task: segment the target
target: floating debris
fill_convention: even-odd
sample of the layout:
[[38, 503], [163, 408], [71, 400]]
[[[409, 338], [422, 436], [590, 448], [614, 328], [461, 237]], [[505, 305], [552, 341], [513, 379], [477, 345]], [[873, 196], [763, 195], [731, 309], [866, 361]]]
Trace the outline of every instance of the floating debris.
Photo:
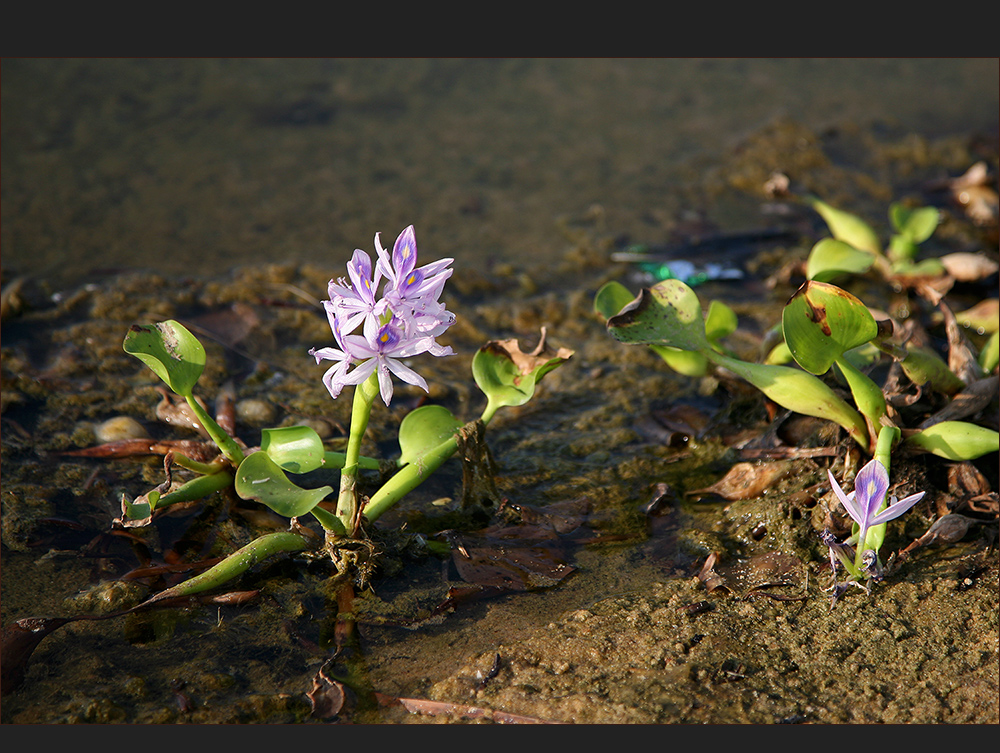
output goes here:
[[[611, 261], [635, 263], [649, 284], [669, 279], [679, 279], [692, 287], [713, 280], [738, 280], [744, 277], [744, 271], [735, 264], [756, 251], [755, 245], [762, 242], [786, 240], [794, 236], [787, 231], [778, 229], [765, 229], [752, 231], [731, 233], [719, 233], [690, 239], [683, 243], [655, 246], [636, 244], [611, 254]], [[696, 263], [688, 260], [692, 258], [705, 258], [706, 254], [712, 260]]]

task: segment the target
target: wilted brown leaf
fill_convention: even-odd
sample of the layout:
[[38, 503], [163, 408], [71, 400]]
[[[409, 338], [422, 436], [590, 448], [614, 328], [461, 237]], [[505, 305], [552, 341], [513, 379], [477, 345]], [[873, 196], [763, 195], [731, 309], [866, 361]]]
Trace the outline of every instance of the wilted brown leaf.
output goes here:
[[790, 473], [795, 465], [789, 461], [777, 461], [763, 464], [747, 463], [739, 463], [733, 466], [724, 478], [709, 487], [688, 491], [687, 496], [715, 494], [729, 501], [751, 499], [759, 496], [777, 481]]
[[981, 254], [965, 252], [956, 252], [940, 257], [940, 261], [945, 268], [946, 272], [960, 282], [971, 282], [986, 278], [998, 271], [998, 263]]
[[21, 685], [32, 653], [42, 640], [57, 629], [72, 621], [72, 618], [24, 618], [4, 627], [2, 634], [2, 655], [0, 655], [0, 666], [2, 673], [0, 680], [0, 694], [6, 695]]
[[576, 569], [565, 561], [557, 550], [545, 546], [513, 545], [496, 540], [485, 539], [480, 545], [466, 544], [464, 540], [454, 543], [452, 553], [453, 561], [460, 576], [465, 581], [484, 586], [491, 586], [514, 591], [525, 591], [553, 587]]
[[508, 355], [522, 375], [526, 375], [555, 360], [566, 360], [573, 355], [574, 351], [564, 348], [560, 348], [554, 352], [547, 348], [546, 343], [547, 330], [542, 326], [539, 344], [529, 353], [523, 353], [516, 338], [500, 341], [493, 341], [487, 345], [493, 347]]
[[322, 719], [330, 719], [338, 716], [344, 709], [347, 698], [347, 693], [344, 685], [338, 681], [331, 678], [326, 674], [326, 668], [324, 665], [312, 679], [312, 687], [307, 693], [312, 709], [311, 717]]

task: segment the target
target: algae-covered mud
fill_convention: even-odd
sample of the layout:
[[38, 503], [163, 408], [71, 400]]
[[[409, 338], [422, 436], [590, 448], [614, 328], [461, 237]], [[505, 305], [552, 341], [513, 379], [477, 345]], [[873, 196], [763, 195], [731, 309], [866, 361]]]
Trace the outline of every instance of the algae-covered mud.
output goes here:
[[[881, 584], [832, 596], [829, 554], [819, 537], [823, 529], [848, 530], [826, 474], [858, 460], [858, 449], [837, 426], [781, 411], [730, 373], [681, 376], [649, 349], [615, 342], [594, 310], [594, 293], [612, 279], [638, 292], [641, 270], [611, 256], [634, 244], [671, 242], [744, 275], [695, 286], [704, 308], [715, 298], [732, 306], [740, 323], [726, 345], [747, 360], [764, 358], [782, 307], [803, 280], [801, 263], [827, 228], [813, 210], [766, 187], [779, 170], [800, 187], [859, 214], [884, 231], [889, 201], [937, 206], [943, 219], [925, 253], [971, 252], [996, 263], [997, 128], [949, 133], [861, 121], [821, 130], [793, 117], [762, 124], [674, 173], [683, 176], [654, 208], [623, 210], [618, 200], [631, 190], [584, 170], [578, 177], [592, 190], [566, 210], [522, 205], [531, 222], [504, 231], [504, 176], [517, 184], [521, 169], [537, 171], [540, 202], [549, 188], [544, 149], [504, 169], [480, 156], [481, 190], [412, 208], [399, 195], [386, 202], [388, 217], [340, 203], [338, 229], [321, 228], [319, 198], [295, 228], [281, 198], [247, 164], [233, 162], [230, 175], [272, 220], [245, 230], [248, 247], [283, 236], [269, 263], [242, 264], [234, 238], [219, 238], [218, 266], [184, 275], [173, 259], [96, 272], [70, 286], [31, 269], [22, 253], [11, 268], [7, 245], [81, 223], [10, 194], [5, 149], [2, 383], [2, 620], [5, 631], [3, 723], [560, 722], [595, 723], [998, 723], [998, 649], [997, 454], [964, 463], [912, 452], [893, 457], [894, 494], [927, 493], [917, 507], [889, 524], [883, 556], [895, 555]], [[254, 447], [264, 427], [309, 424], [331, 449], [343, 449], [351, 400], [331, 400], [308, 348], [332, 344], [320, 301], [356, 246], [370, 251], [374, 231], [390, 238], [412, 221], [422, 258], [456, 257], [443, 299], [458, 318], [443, 340], [457, 355], [412, 363], [430, 383], [430, 393], [398, 382], [391, 409], [377, 402], [362, 453], [393, 460], [401, 417], [422, 401], [443, 405], [464, 421], [478, 417], [485, 401], [470, 377], [471, 357], [487, 340], [517, 338], [526, 353], [540, 337], [575, 354], [543, 379], [532, 402], [500, 411], [485, 433], [496, 474], [479, 489], [476, 515], [459, 509], [468, 475], [455, 457], [371, 529], [375, 570], [350, 607], [358, 640], [345, 642], [329, 560], [303, 553], [274, 558], [197, 602], [115, 616], [189, 575], [188, 566], [228, 554], [263, 533], [287, 528], [288, 521], [228, 492], [177, 507], [145, 528], [113, 529], [123, 494], [134, 497], [163, 482], [162, 454], [89, 457], [80, 453], [118, 439], [200, 440], [177, 416], [156, 377], [121, 348], [129, 326], [173, 319], [185, 323], [207, 349], [207, 368], [195, 391], [211, 409], [231, 398], [239, 439]], [[342, 77], [339, 89], [246, 111], [294, 152], [314, 130], [360, 115], [406, 120], [394, 98], [366, 99]], [[897, 320], [918, 319], [940, 351], [946, 342], [945, 325], [915, 292], [860, 277], [848, 287]], [[32, 650], [8, 650], [15, 620], [94, 616], [57, 626]], [[954, 285], [946, 299], [957, 313], [997, 296], [997, 271]], [[159, 218], [146, 237], [159, 250], [173, 247], [156, 228], [207, 242], [199, 213]], [[94, 138], [85, 117], [27, 151], [39, 168], [66, 143]], [[143, 211], [142, 192], [123, 188], [114, 214], [136, 246], [144, 242], [128, 218]], [[358, 200], [414, 169], [402, 163], [350, 186]], [[917, 544], [935, 521], [958, 510], [966, 527], [925, 546]], [[479, 256], [445, 244], [447, 206], [458, 215], [464, 244], [483, 238]], [[94, 191], [92, 211], [104, 213], [106, 183], [61, 165]], [[148, 154], [147, 180], [168, 182], [166, 152]], [[953, 181], [981, 162], [987, 177], [962, 194]], [[969, 420], [997, 429], [995, 394]], [[119, 244], [107, 222], [94, 222], [89, 242]], [[114, 111], [139, 123], [144, 109], [126, 97]], [[348, 179], [332, 170], [314, 185], [316, 196]], [[223, 226], [241, 213], [236, 198], [215, 214]], [[987, 337], [972, 325], [963, 331], [974, 349]], [[315, 471], [309, 485], [336, 484], [336, 475]], [[773, 230], [734, 242], [734, 232]], [[704, 239], [722, 238], [709, 259]], [[195, 100], [171, 100], [182, 112]], [[12, 236], [8, 207], [18, 210]]]

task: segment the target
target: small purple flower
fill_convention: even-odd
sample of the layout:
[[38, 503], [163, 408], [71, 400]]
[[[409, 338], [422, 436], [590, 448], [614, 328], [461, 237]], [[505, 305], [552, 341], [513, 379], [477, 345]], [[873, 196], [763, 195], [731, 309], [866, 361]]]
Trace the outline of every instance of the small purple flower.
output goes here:
[[332, 330], [336, 341], [340, 348], [327, 347], [310, 349], [309, 354], [315, 357], [317, 364], [324, 360], [331, 360], [337, 362], [331, 367], [323, 374], [322, 380], [333, 398], [337, 398], [346, 382], [344, 380], [351, 364], [354, 359], [344, 346], [338, 321], [331, 313], [329, 306], [330, 302], [326, 301], [328, 314]]
[[387, 407], [392, 399], [393, 389], [390, 372], [405, 382], [418, 386], [428, 392], [427, 383], [420, 375], [405, 365], [398, 359], [411, 357], [432, 350], [436, 345], [432, 337], [407, 338], [403, 330], [391, 321], [374, 331], [366, 324], [365, 336], [349, 335], [345, 337], [345, 349], [356, 359], [362, 362], [350, 373], [342, 377], [342, 384], [359, 384], [367, 379], [373, 372], [377, 372], [381, 396]]
[[453, 323], [455, 317], [438, 301], [446, 281], [454, 271], [448, 267], [454, 259], [446, 258], [416, 269], [417, 249], [414, 229], [412, 225], [401, 231], [394, 245], [391, 257], [381, 245], [379, 233], [374, 237], [378, 258], [376, 273], [386, 277], [384, 298], [389, 309], [404, 322], [404, 327], [409, 334], [414, 328], [424, 333], [443, 323], [446, 327]]
[[855, 479], [855, 489], [849, 495], [844, 492], [830, 471], [827, 471], [834, 492], [850, 516], [859, 525], [858, 544], [860, 548], [864, 547], [868, 530], [873, 526], [885, 523], [902, 515], [922, 499], [925, 493], [921, 492], [897, 501], [894, 497], [884, 510], [879, 511], [885, 501], [889, 485], [889, 477], [886, 469], [878, 460], [873, 459], [860, 470]]
[[373, 270], [370, 257], [362, 250], [356, 249], [350, 262], [347, 267], [350, 280], [350, 285], [342, 277], [336, 282], [330, 280], [329, 287], [330, 300], [324, 303], [329, 316], [335, 316], [340, 322], [341, 332], [351, 333], [365, 320], [376, 320], [385, 312], [386, 302], [375, 298], [375, 291], [382, 276], [377, 266], [372, 279]]

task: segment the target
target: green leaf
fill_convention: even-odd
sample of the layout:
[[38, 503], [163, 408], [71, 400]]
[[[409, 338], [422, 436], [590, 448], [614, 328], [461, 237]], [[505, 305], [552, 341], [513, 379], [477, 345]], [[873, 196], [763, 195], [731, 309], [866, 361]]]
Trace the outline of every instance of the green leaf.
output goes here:
[[[650, 348], [669, 366], [675, 371], [686, 376], [704, 376], [708, 369], [708, 360], [699, 353], [663, 345], [651, 344]], [[624, 286], [617, 282], [609, 282], [600, 288], [595, 297], [595, 311], [607, 320], [619, 313], [623, 308], [634, 300], [635, 296]], [[732, 333], [723, 331], [724, 327], [720, 323], [719, 336]], [[735, 313], [732, 318], [735, 322]]]
[[791, 298], [782, 313], [782, 329], [785, 340], [794, 359], [805, 370], [818, 375], [826, 373], [834, 361], [850, 350], [872, 340], [878, 332], [878, 326], [865, 305], [853, 295], [829, 283], [807, 281]]
[[900, 261], [894, 262], [891, 266], [891, 270], [892, 274], [902, 277], [937, 277], [945, 274], [946, 270], [942, 263], [936, 258], [928, 258], [915, 263], [905, 259]]
[[618, 282], [612, 281], [602, 286], [595, 295], [594, 310], [606, 320], [620, 312], [627, 305], [636, 297], [625, 286]]
[[728, 306], [720, 301], [712, 300], [705, 319], [706, 338], [713, 343], [722, 339], [735, 332], [738, 326], [738, 320], [734, 311]]
[[786, 365], [794, 361], [786, 343], [782, 340], [769, 352], [764, 361], [765, 364], [772, 365]]
[[914, 384], [919, 385], [930, 384], [931, 389], [951, 396], [965, 388], [965, 382], [951, 371], [942, 357], [929, 347], [908, 345], [906, 349], [907, 355], [900, 361], [900, 365], [907, 376]]
[[161, 378], [173, 392], [184, 397], [190, 397], [194, 386], [204, 370], [206, 358], [203, 346], [188, 330], [176, 321], [170, 320], [152, 325], [133, 325], [126, 336], [123, 345], [124, 350], [144, 363]]
[[668, 346], [652, 344], [648, 347], [659, 356], [672, 369], [678, 373], [686, 376], [697, 377], [704, 376], [708, 371], [708, 361], [705, 356], [698, 352], [682, 350]]
[[545, 334], [544, 330], [539, 344], [531, 353], [523, 353], [516, 340], [492, 341], [483, 346], [473, 358], [472, 369], [475, 381], [487, 397], [488, 403], [483, 415], [483, 421], [488, 424], [498, 407], [524, 405], [534, 395], [535, 387], [543, 376], [573, 356], [573, 351], [561, 347], [555, 354], [545, 348]]
[[300, 474], [315, 470], [325, 465], [324, 459], [325, 451], [322, 440], [314, 429], [304, 426], [292, 426], [277, 428], [263, 429], [261, 433], [261, 450], [265, 453], [281, 468], [287, 471]]
[[281, 515], [292, 518], [303, 515], [311, 511], [320, 501], [333, 492], [332, 487], [326, 486], [315, 489], [303, 489], [292, 483], [281, 469], [264, 451], [248, 455], [236, 471], [235, 490], [241, 498], [260, 502]]
[[958, 421], [946, 421], [934, 425], [908, 437], [905, 443], [950, 460], [972, 460], [991, 452], [996, 453], [1000, 448], [1000, 434], [996, 431], [970, 423]]
[[894, 228], [900, 235], [915, 244], [922, 243], [931, 237], [939, 224], [939, 211], [933, 207], [925, 207], [910, 209], [899, 203], [894, 203], [890, 206], [889, 213], [890, 220]]
[[152, 490], [130, 502], [124, 495], [122, 498], [122, 504], [123, 520], [131, 522], [138, 521], [148, 522], [160, 499], [160, 493], [156, 490]]
[[980, 334], [995, 333], [1000, 328], [1000, 302], [997, 298], [984, 299], [970, 308], [955, 312], [955, 319], [964, 327]]
[[709, 349], [700, 303], [694, 291], [682, 281], [672, 279], [663, 281], [640, 292], [639, 296], [608, 320], [608, 332], [618, 341], [631, 344], [654, 344], [670, 346], [683, 350], [704, 351]]
[[834, 238], [848, 244], [861, 251], [867, 251], [877, 255], [881, 254], [881, 246], [878, 236], [872, 228], [860, 218], [852, 214], [834, 207], [814, 197], [809, 197], [807, 200], [826, 222]]
[[1000, 332], [994, 331], [981, 352], [979, 358], [979, 363], [985, 373], [989, 374], [995, 369], [1000, 361]]
[[415, 409], [404, 418], [399, 427], [399, 439], [401, 454], [398, 462], [400, 466], [420, 461], [424, 455], [455, 435], [462, 425], [447, 408], [435, 405], [426, 405]]
[[843, 276], [853, 274], [864, 274], [875, 264], [876, 256], [868, 251], [859, 250], [846, 242], [830, 238], [826, 238], [816, 243], [811, 251], [807, 262], [806, 275], [808, 279], [826, 283]]
[[873, 366], [881, 359], [882, 351], [872, 342], [868, 342], [856, 348], [850, 349], [843, 354], [843, 358], [856, 368], [863, 369]]
[[919, 248], [916, 243], [902, 235], [893, 235], [890, 239], [887, 255], [891, 262], [896, 265], [902, 265], [915, 259], [919, 252]]

